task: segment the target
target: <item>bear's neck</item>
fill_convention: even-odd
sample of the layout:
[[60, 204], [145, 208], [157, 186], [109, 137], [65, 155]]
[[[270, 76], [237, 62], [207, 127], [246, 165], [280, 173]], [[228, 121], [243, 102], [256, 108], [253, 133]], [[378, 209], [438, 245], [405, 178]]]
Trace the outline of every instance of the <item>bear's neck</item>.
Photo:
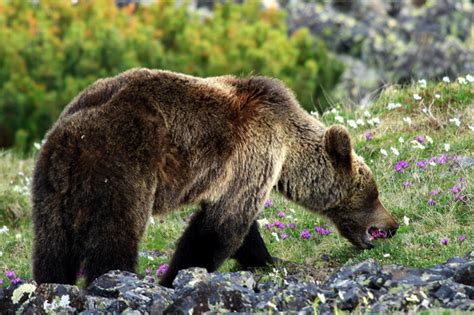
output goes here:
[[336, 172], [328, 154], [325, 152], [323, 139], [325, 128], [319, 128], [308, 130], [294, 141], [289, 151], [281, 172], [277, 186], [278, 191], [291, 200], [311, 210], [321, 212], [337, 205], [346, 196], [348, 189], [347, 184], [348, 180], [343, 180], [342, 176]]

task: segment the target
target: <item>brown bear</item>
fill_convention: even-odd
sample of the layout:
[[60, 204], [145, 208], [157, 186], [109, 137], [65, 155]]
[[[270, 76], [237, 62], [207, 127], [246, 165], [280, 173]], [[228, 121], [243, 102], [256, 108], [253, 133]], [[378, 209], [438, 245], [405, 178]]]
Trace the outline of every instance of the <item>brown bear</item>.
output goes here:
[[232, 76], [201, 78], [166, 71], [133, 69], [115, 77], [99, 80], [86, 89], [68, 105], [50, 131], [38, 155], [34, 172], [32, 192], [34, 233], [33, 275], [36, 282], [74, 283], [80, 264], [84, 266], [87, 282], [112, 269], [135, 271], [138, 246], [150, 215], [167, 213], [187, 204], [199, 203], [201, 207], [180, 239], [168, 270], [160, 283], [170, 287], [178, 271], [187, 267], [198, 266], [214, 271], [230, 256], [246, 267], [265, 266], [273, 261], [259, 233], [256, 218], [273, 187], [290, 199], [332, 220], [341, 234], [359, 248], [369, 248], [368, 228], [375, 227], [394, 233], [397, 228], [396, 222], [379, 201], [377, 186], [370, 170], [354, 152], [347, 129], [338, 125], [327, 128], [302, 109], [291, 91], [280, 81], [266, 77], [237, 78]]

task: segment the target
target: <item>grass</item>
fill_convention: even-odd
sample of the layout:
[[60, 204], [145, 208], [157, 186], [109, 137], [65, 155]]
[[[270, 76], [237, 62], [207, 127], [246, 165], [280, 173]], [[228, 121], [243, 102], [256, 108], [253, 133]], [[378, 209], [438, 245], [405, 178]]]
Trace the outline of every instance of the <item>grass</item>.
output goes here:
[[[383, 264], [398, 264], [417, 267], [430, 266], [443, 262], [454, 256], [462, 256], [474, 246], [473, 176], [474, 166], [460, 167], [452, 158], [474, 157], [474, 83], [464, 83], [429, 83], [427, 87], [417, 84], [401, 88], [396, 86], [388, 88], [370, 108], [355, 111], [335, 110], [319, 118], [329, 126], [342, 118], [346, 126], [354, 123], [348, 121], [361, 119], [365, 124], [350, 129], [358, 155], [362, 155], [373, 171], [379, 184], [382, 202], [397, 218], [402, 225], [394, 239], [378, 240], [374, 249], [367, 251], [359, 251], [337, 234], [330, 223], [275, 194], [272, 195], [273, 205], [262, 212], [259, 219], [274, 223], [277, 219], [284, 224], [295, 223], [296, 229], [261, 228], [262, 234], [271, 253], [282, 259], [317, 268], [325, 268], [328, 258], [334, 265], [351, 264], [372, 258]], [[0, 271], [14, 270], [20, 278], [31, 279], [31, 248], [32, 240], [28, 186], [33, 164], [33, 158], [22, 160], [9, 152], [2, 152], [0, 157], [0, 227], [7, 226], [8, 232], [0, 234]], [[156, 217], [151, 220], [141, 246], [139, 272], [143, 274], [148, 267], [153, 273], [162, 264], [168, 262], [173, 252], [176, 241], [186, 227], [187, 221], [194, 209], [187, 208], [164, 217]], [[327, 226], [333, 233], [322, 236], [315, 233], [314, 226]], [[400, 159], [409, 162], [409, 167], [400, 172], [395, 171], [394, 166]], [[224, 271], [239, 269], [231, 260], [220, 268]], [[421, 160], [428, 162], [434, 157], [434, 164], [421, 169], [415, 163]], [[303, 229], [309, 230], [313, 236], [308, 239], [301, 239], [300, 234]], [[387, 103], [401, 103], [400, 107], [391, 110], [387, 109]], [[371, 125], [367, 122], [377, 117], [381, 123]], [[441, 245], [441, 239], [448, 239], [448, 245]], [[370, 141], [365, 138], [369, 132], [374, 136]], [[422, 100], [415, 100], [413, 94], [419, 94]], [[449, 158], [444, 164], [443, 154], [447, 154]], [[457, 238], [462, 235], [467, 239], [461, 242]], [[6, 285], [8, 281], [5, 276], [0, 275]], [[434, 206], [427, 203], [431, 199], [435, 201]], [[460, 125], [456, 126], [456, 118], [460, 120]], [[282, 239], [286, 233], [288, 238]]]

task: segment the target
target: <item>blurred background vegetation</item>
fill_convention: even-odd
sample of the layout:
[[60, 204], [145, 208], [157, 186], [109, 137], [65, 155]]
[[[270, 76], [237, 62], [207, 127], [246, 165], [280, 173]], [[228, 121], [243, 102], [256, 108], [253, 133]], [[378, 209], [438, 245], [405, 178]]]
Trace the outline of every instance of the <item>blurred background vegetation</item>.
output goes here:
[[13, 147], [19, 152], [24, 152], [44, 136], [67, 103], [84, 88], [99, 78], [115, 75], [131, 67], [145, 67], [171, 70], [199, 76], [213, 76], [225, 74], [247, 75], [259, 74], [277, 77], [293, 88], [303, 106], [309, 110], [315, 110], [315, 100], [322, 99], [323, 91], [332, 89], [342, 72], [342, 64], [328, 52], [323, 43], [311, 36], [306, 28], [288, 35], [284, 11], [270, 8], [262, 11], [259, 1], [247, 1], [243, 4], [227, 3], [215, 5], [212, 16], [204, 17], [182, 5], [178, 6], [170, 1], [158, 1], [145, 6], [131, 4], [119, 7], [113, 0], [80, 1], [73, 4], [69, 1], [43, 0], [39, 2], [29, 1], [0, 1], [0, 147]]
[[180, 0], [0, 0], [0, 148], [12, 149], [17, 153], [28, 153], [35, 141], [39, 143], [65, 106], [83, 89], [97, 79], [114, 75], [133, 67], [165, 69], [203, 77], [230, 74], [241, 76], [266, 75], [279, 78], [295, 91], [297, 98], [306, 110], [322, 113], [337, 105], [345, 107], [367, 106], [373, 102], [388, 84], [409, 84], [421, 79], [440, 80], [446, 75], [452, 79], [474, 72], [474, 8], [472, 0]]

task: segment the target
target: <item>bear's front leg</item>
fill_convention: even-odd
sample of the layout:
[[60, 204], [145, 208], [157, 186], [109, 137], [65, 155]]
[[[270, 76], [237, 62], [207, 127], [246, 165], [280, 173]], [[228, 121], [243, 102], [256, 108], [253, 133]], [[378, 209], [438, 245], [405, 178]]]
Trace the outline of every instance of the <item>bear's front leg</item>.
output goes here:
[[274, 260], [267, 249], [258, 229], [258, 225], [257, 221], [254, 221], [251, 226], [243, 242], [237, 251], [233, 254], [232, 258], [236, 259], [241, 266], [245, 268], [260, 267], [264, 267], [273, 264]]
[[257, 212], [258, 207], [254, 205], [244, 213], [230, 211], [221, 204], [217, 203], [212, 205], [206, 204], [202, 208], [194, 217], [178, 242], [177, 248], [167, 271], [160, 282], [162, 286], [170, 287], [179, 270], [191, 267], [201, 267], [205, 268], [210, 272], [214, 271], [239, 248]]

